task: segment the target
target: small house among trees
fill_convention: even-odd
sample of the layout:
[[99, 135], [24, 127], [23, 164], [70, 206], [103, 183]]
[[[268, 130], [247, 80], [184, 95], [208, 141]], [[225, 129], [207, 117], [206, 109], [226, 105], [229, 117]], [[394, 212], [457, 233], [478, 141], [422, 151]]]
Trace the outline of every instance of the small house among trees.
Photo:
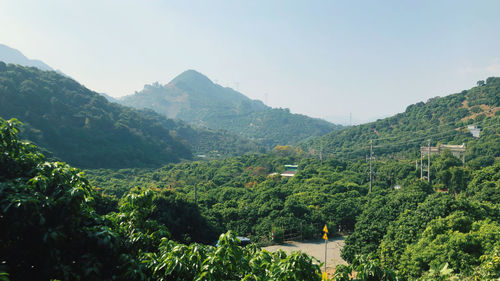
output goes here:
[[298, 169], [298, 165], [285, 165], [285, 171], [281, 173], [281, 176], [288, 177], [293, 177], [297, 171]]
[[471, 133], [473, 137], [477, 138], [481, 137], [480, 136], [481, 129], [479, 128], [475, 125], [468, 125], [468, 129], [470, 133]]

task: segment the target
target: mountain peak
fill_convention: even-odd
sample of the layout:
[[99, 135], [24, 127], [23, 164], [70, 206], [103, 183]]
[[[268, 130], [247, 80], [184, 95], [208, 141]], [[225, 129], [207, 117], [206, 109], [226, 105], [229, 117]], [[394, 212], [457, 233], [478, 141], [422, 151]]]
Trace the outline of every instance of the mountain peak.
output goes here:
[[180, 74], [173, 79], [170, 83], [176, 84], [179, 83], [185, 83], [193, 85], [210, 85], [214, 84], [208, 77], [199, 72], [195, 70], [189, 69]]

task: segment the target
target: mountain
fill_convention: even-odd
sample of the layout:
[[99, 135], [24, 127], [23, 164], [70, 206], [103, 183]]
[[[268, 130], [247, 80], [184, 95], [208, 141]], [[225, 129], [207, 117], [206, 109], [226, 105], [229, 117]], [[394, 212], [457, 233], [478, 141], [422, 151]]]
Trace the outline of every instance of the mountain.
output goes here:
[[98, 93], [104, 97], [110, 102], [118, 103], [118, 100], [115, 98], [111, 96], [104, 93]]
[[189, 70], [184, 72], [175, 78], [168, 84], [163, 86], [156, 82], [151, 85], [146, 85], [141, 92], [137, 92], [133, 95], [124, 97], [120, 100], [122, 104], [139, 108], [149, 108], [165, 115], [170, 118], [177, 118], [194, 124], [207, 125], [205, 120], [216, 112], [232, 112], [241, 104], [248, 103], [250, 111], [259, 111], [268, 108], [262, 102], [251, 100], [242, 94], [229, 88], [225, 88], [219, 85], [213, 83], [205, 76], [200, 73], [193, 70]]
[[390, 117], [390, 115], [386, 115], [374, 116], [367, 118], [358, 118], [354, 116], [350, 115], [340, 116], [342, 115], [327, 115], [325, 116], [321, 116], [321, 118], [329, 122], [336, 124], [341, 124], [345, 126], [359, 125], [362, 124], [371, 122], [388, 117]]
[[84, 87], [75, 81], [52, 71], [42, 71], [38, 69], [0, 62], [0, 117], [5, 119], [16, 118], [23, 122], [22, 136], [49, 151], [57, 158], [80, 167], [96, 168], [150, 167], [192, 158], [191, 149], [198, 153], [234, 154], [260, 150], [258, 145], [225, 132], [196, 129], [184, 123], [169, 119], [150, 110], [138, 110], [109, 102], [102, 96]]
[[170, 118], [175, 118], [183, 120], [189, 123], [214, 129], [224, 129], [239, 135], [255, 140], [269, 148], [279, 144], [294, 144], [309, 137], [320, 136], [340, 127], [323, 120], [308, 117], [304, 115], [290, 113], [289, 109], [274, 109], [267, 106], [260, 101], [250, 99], [244, 95], [230, 88], [224, 87], [214, 83], [204, 75], [194, 70], [187, 70], [175, 78], [166, 85], [155, 84], [145, 86], [143, 90], [132, 95], [121, 98], [119, 103], [137, 108], [149, 108]]
[[36, 67], [42, 70], [54, 70], [50, 66], [39, 60], [29, 59], [25, 56], [19, 51], [6, 45], [0, 44], [0, 61], [7, 63], [17, 64], [21, 65], [26, 66]]
[[[327, 154], [348, 158], [364, 158], [369, 152], [370, 143], [372, 143], [376, 156], [399, 155], [411, 153], [417, 154], [420, 146], [429, 144], [434, 145], [439, 143], [446, 144], [460, 144], [464, 143], [468, 145], [469, 156], [475, 150], [475, 154], [487, 157], [500, 157], [500, 138], [498, 134], [500, 122], [500, 77], [491, 77], [484, 81], [479, 81], [478, 86], [461, 92], [443, 97], [437, 97], [408, 106], [405, 112], [369, 123], [350, 127], [339, 131], [335, 131], [320, 138], [306, 141], [300, 144], [303, 149], [317, 154], [321, 151], [323, 155]], [[475, 125], [482, 129], [480, 140], [476, 140], [469, 131], [468, 125]]]

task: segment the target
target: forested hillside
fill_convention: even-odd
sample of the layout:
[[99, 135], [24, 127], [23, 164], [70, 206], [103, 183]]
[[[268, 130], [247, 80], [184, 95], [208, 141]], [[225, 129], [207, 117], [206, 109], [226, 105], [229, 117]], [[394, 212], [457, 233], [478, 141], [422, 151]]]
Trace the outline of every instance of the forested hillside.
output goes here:
[[188, 70], [178, 76], [166, 85], [154, 84], [145, 86], [143, 90], [119, 100], [122, 104], [140, 109], [149, 108], [170, 118], [177, 118], [195, 125], [216, 129], [222, 129], [255, 140], [269, 148], [279, 145], [294, 144], [309, 137], [320, 136], [340, 127], [323, 120], [312, 118], [298, 114], [293, 114], [287, 109], [273, 109], [256, 100], [252, 100], [240, 93], [231, 89], [215, 84], [205, 76], [193, 70]]
[[[260, 243], [279, 243], [285, 240], [318, 238], [323, 224], [327, 224], [333, 236], [337, 231], [349, 234], [342, 256], [351, 264], [337, 267], [334, 280], [350, 280], [354, 271], [375, 280], [456, 278], [467, 280], [499, 278], [500, 226], [499, 122], [498, 109], [499, 78], [492, 78], [468, 91], [409, 107], [405, 113], [373, 123], [347, 129], [331, 139], [336, 140], [341, 137], [346, 146], [339, 147], [338, 154], [324, 153], [320, 157], [291, 146], [276, 146], [270, 153], [245, 155], [216, 160], [171, 163], [158, 168], [144, 168], [191, 157], [190, 150], [232, 154], [238, 146], [259, 150], [253, 142], [242, 143], [240, 139], [228, 133], [196, 129], [148, 110], [140, 111], [112, 103], [68, 78], [52, 72], [0, 63], [0, 114], [5, 117], [15, 117], [26, 122], [22, 127], [15, 121], [1, 121], [0, 227], [7, 230], [0, 235], [0, 256], [5, 257], [0, 269], [15, 280], [60, 278], [64, 279], [135, 280], [203, 279], [208, 275], [214, 280], [252, 279], [281, 280], [289, 273], [288, 280], [319, 280], [319, 267], [306, 255], [271, 254], [252, 247], [240, 248], [233, 232], [220, 237], [219, 248], [199, 244], [183, 245], [195, 242], [212, 244], [220, 233], [233, 231]], [[467, 156], [464, 163], [447, 151], [431, 157], [431, 176], [429, 181], [420, 179], [422, 166], [415, 165], [419, 143], [429, 138], [446, 143], [467, 143]], [[23, 136], [53, 152], [54, 156], [84, 167], [134, 167], [120, 170], [87, 170], [88, 182], [79, 171], [64, 164], [47, 162], [34, 146], [18, 141], [18, 126]], [[367, 152], [366, 142], [374, 134], [380, 136], [373, 145], [378, 158], [372, 163], [372, 192], [369, 192], [370, 162], [356, 158], [357, 148], [362, 154]], [[287, 164], [298, 164], [299, 169], [293, 178], [279, 176]], [[475, 138], [463, 127], [473, 123], [482, 128], [480, 138]], [[320, 144], [328, 148], [327, 137]], [[30, 255], [34, 250], [41, 255]]]
[[0, 281], [500, 281], [500, 0], [458, 1], [260, 1], [115, 1], [0, 1]]
[[[426, 102], [421, 102], [408, 106], [405, 112], [397, 114], [394, 116], [366, 124], [350, 127], [343, 130], [333, 132], [325, 136], [302, 143], [301, 146], [304, 150], [319, 154], [321, 150], [323, 155], [329, 154], [347, 158], [364, 158], [367, 154], [370, 141], [373, 141], [375, 156], [394, 155], [416, 155], [421, 145], [427, 145], [429, 140], [434, 147], [437, 143], [452, 144], [460, 144], [464, 143], [474, 145], [475, 142], [466, 126], [473, 124], [483, 129], [482, 136], [491, 139], [487, 146], [475, 146], [476, 153], [474, 157], [500, 157], [500, 142], [495, 132], [498, 125], [498, 119], [500, 108], [500, 77], [491, 77], [484, 81], [479, 81], [478, 86], [460, 93], [431, 99]], [[473, 157], [473, 153], [467, 153], [468, 160]]]
[[[365, 159], [349, 159], [327, 154], [322, 159], [290, 146], [278, 146], [266, 154], [252, 154], [209, 161], [192, 161], [166, 165], [158, 169], [86, 170], [85, 175], [62, 163], [49, 163], [30, 145], [17, 140], [16, 121], [0, 122], [0, 228], [9, 230], [0, 232], [0, 254], [4, 260], [0, 268], [0, 276], [8, 276], [15, 280], [51, 279], [144, 280], [321, 280], [320, 271], [309, 256], [297, 253], [288, 256], [281, 252], [272, 254], [254, 247], [239, 248], [235, 233], [248, 236], [258, 243], [278, 243], [289, 239], [300, 240], [320, 237], [322, 226], [326, 223], [332, 237], [338, 231], [348, 235], [342, 255], [350, 264], [337, 267], [333, 280], [492, 280], [500, 278], [500, 167], [497, 154], [500, 123], [499, 116], [491, 114], [480, 117], [483, 130], [480, 138], [474, 139], [468, 132], [461, 135], [467, 142], [468, 156], [464, 163], [447, 151], [431, 156], [431, 176], [428, 181], [420, 178], [422, 167], [414, 163], [420, 156], [410, 151], [402, 157], [379, 157], [371, 164]], [[291, 178], [279, 176], [287, 164], [298, 164], [298, 172]], [[213, 243], [218, 234], [228, 231], [220, 238], [218, 247], [197, 244], [192, 242]], [[370, 170], [372, 170], [372, 189], [370, 193]]]
[[[334, 280], [350, 280], [349, 273], [363, 271], [368, 277], [359, 280], [428, 280], [452, 277], [467, 280], [498, 278], [500, 265], [497, 260], [500, 249], [500, 167], [498, 159], [481, 167], [472, 162], [465, 164], [448, 152], [432, 157], [432, 176], [429, 182], [420, 179], [420, 168], [415, 166], [416, 158], [404, 160], [380, 159], [374, 164], [373, 191], [369, 192], [369, 163], [365, 161], [318, 160], [291, 148], [279, 148], [270, 154], [250, 155], [207, 162], [193, 162], [167, 166], [152, 170], [134, 169], [85, 171], [92, 183], [106, 194], [122, 198], [138, 187], [142, 190], [168, 190], [180, 194], [197, 205], [215, 232], [231, 230], [251, 237], [253, 241], [264, 243], [278, 243], [288, 240], [319, 238], [324, 224], [329, 227], [331, 237], [338, 231], [349, 234], [342, 255], [351, 265], [338, 267]], [[299, 164], [299, 170], [293, 178], [286, 178], [271, 173], [284, 171], [284, 164]]]
[[108, 102], [104, 97], [84, 87], [71, 79], [51, 71], [44, 72], [34, 68], [23, 67], [0, 62], [0, 118], [17, 118], [23, 122], [22, 135], [52, 153], [54, 157], [80, 167], [106, 167], [110, 168], [156, 166], [193, 157], [191, 152], [230, 155], [241, 154], [250, 151], [260, 151], [260, 147], [250, 141], [238, 137], [226, 132], [203, 129], [195, 129], [184, 123], [168, 119], [151, 111], [141, 111]]
[[[333, 280], [491, 280], [500, 277], [500, 181], [499, 148], [498, 83], [497, 78], [489, 78], [486, 83], [457, 95], [437, 99], [418, 106], [419, 110], [410, 105], [408, 112], [387, 119], [399, 118], [401, 124], [397, 137], [406, 140], [406, 151], [399, 141], [392, 141], [394, 151], [382, 150], [383, 146], [374, 143], [374, 149], [378, 154], [370, 169], [370, 161], [347, 154], [323, 154], [321, 158], [290, 146], [278, 146], [269, 154], [249, 155], [206, 162], [193, 162], [167, 165], [159, 169], [90, 170], [86, 172], [92, 183], [108, 195], [121, 198], [139, 186], [141, 190], [165, 189], [180, 194], [197, 205], [215, 232], [235, 231], [261, 243], [277, 243], [290, 239], [320, 238], [322, 225], [326, 224], [333, 234], [338, 231], [348, 234], [342, 255], [350, 264], [338, 267]], [[411, 139], [425, 140], [430, 137], [445, 143], [466, 143], [467, 151], [464, 163], [447, 150], [431, 157], [431, 176], [428, 180], [421, 177], [423, 167], [419, 165], [418, 144], [412, 144]], [[463, 126], [469, 123], [476, 124], [483, 129], [478, 139], [465, 130], [456, 130], [456, 124]], [[399, 126], [381, 127], [387, 121], [380, 122], [356, 127], [345, 131], [376, 127], [387, 134]], [[365, 137], [371, 134], [361, 132], [348, 142], [366, 152]], [[279, 176], [287, 164], [298, 164], [298, 172], [291, 178]], [[421, 130], [412, 119], [427, 118], [433, 112], [437, 117], [428, 121], [429, 130]], [[470, 106], [466, 113], [457, 117], [454, 110]], [[463, 106], [455, 108], [448, 104], [455, 99]], [[372, 169], [372, 192], [369, 192], [370, 172]], [[436, 122], [450, 116], [446, 124]], [[358, 272], [357, 279], [352, 278], [354, 272]], [[420, 111], [430, 113], [421, 117]]]
[[206, 242], [213, 242], [216, 237], [195, 204], [186, 200], [182, 194], [166, 189], [131, 190], [119, 203], [98, 192], [92, 187], [79, 170], [60, 162], [48, 162], [36, 147], [18, 139], [18, 122], [14, 120], [6, 121], [0, 118], [0, 230], [0, 280], [135, 280], [320, 280], [320, 270], [311, 257], [300, 253], [288, 255], [283, 252], [270, 253], [251, 246], [243, 248], [234, 233], [230, 232], [220, 235], [217, 247], [195, 243], [186, 245], [176, 242], [170, 238]]

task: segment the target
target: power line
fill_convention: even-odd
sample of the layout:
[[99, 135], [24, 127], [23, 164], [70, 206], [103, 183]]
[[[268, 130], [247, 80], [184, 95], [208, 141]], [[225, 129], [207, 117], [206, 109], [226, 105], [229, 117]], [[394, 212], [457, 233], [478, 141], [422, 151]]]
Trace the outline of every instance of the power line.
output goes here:
[[[433, 126], [432, 128], [425, 130], [421, 130], [413, 132], [413, 133], [418, 134], [422, 132], [424, 133], [429, 131], [437, 129], [441, 127], [447, 126], [457, 123], [455, 122], [448, 122], [450, 123], [442, 124], [441, 124], [437, 126]], [[395, 137], [391, 137], [377, 138], [373, 140], [382, 140], [398, 138], [397, 136], [393, 136]]]
[[[461, 127], [437, 133], [431, 135], [427, 135], [398, 142], [387, 143], [387, 144], [373, 146], [373, 148], [380, 148], [393, 147], [402, 145], [406, 145], [417, 142], [422, 142], [431, 137], [436, 141], [447, 138], [449, 136], [444, 136], [436, 138], [436, 137], [441, 135], [445, 135], [452, 132], [460, 132], [461, 130], [466, 128], [466, 126]], [[333, 151], [329, 154], [336, 154], [342, 157], [347, 157], [352, 154], [357, 154], [361, 153], [372, 146], [361, 146], [354, 150], [348, 151]], [[482, 127], [482, 129], [485, 129], [493, 127], [499, 127], [495, 124], [490, 125]], [[351, 158], [348, 160], [360, 160], [364, 158], [362, 156], [355, 158]], [[322, 152], [326, 149], [323, 147]], [[381, 140], [380, 138], [376, 140]], [[328, 152], [328, 148], [327, 150], [326, 152]], [[396, 138], [398, 137], [393, 137]]]
[[[461, 130], [466, 128], [468, 126], [462, 126], [457, 128], [451, 129], [447, 131], [441, 132], [431, 135], [426, 135], [416, 138], [403, 141], [402, 142], [402, 143], [406, 143], [410, 142], [412, 143], [419, 140], [423, 140], [429, 137], [432, 137], [444, 134], [455, 131], [458, 132]], [[440, 125], [432, 128], [428, 130], [424, 130], [413, 132], [411, 133], [415, 134], [419, 134], [431, 131], [441, 127], [456, 123], [457, 122], [451, 122], [449, 123]], [[389, 137], [373, 139], [371, 139], [377, 141], [382, 140], [387, 140], [391, 139], [400, 138], [402, 138], [398, 136], [393, 136], [395, 137]], [[491, 125], [485, 127], [481, 128], [484, 129], [495, 126], [497, 125]], [[383, 145], [385, 146], [392, 146], [396, 144], [392, 143], [387, 145]], [[366, 149], [368, 147], [362, 146], [361, 149], [362, 150]], [[379, 148], [384, 146], [379, 145], [373, 147]], [[336, 152], [339, 153], [353, 153], [351, 152]], [[479, 124], [484, 123], [484, 121], [479, 123]]]
[[[464, 129], [467, 127], [465, 126], [463, 127], [459, 127], [457, 131], [457, 129], [454, 129], [438, 133], [432, 135], [428, 135], [412, 139], [407, 140], [400, 142], [398, 142], [404, 144], [407, 143], [412, 143], [416, 141], [423, 140], [430, 137], [433, 137], [446, 134], [452, 132], [460, 132], [460, 129]], [[395, 145], [399, 143], [391, 143], [389, 144], [387, 144], [375, 146], [373, 146], [377, 148], [384, 147], [393, 146]], [[489, 128], [490, 127], [497, 126], [495, 125], [491, 125], [489, 126], [483, 127], [483, 129]]]
[[[437, 133], [436, 134], [428, 135], [423, 136], [411, 139], [409, 139], [399, 142], [373, 146], [375, 148], [380, 148], [387, 147], [396, 146], [400, 144], [415, 143], [413, 142], [423, 141], [428, 138], [446, 134], [452, 132], [460, 132], [460, 129], [464, 129], [467, 127], [465, 126], [463, 127], [459, 127], [459, 128], [446, 131]], [[368, 148], [369, 147], [364, 146], [357, 150], [358, 151], [362, 151]], [[486, 126], [482, 128], [484, 129], [492, 127], [497, 126], [498, 125], [489, 125], [491, 126]], [[351, 153], [354, 151], [349, 151], [351, 152], [347, 152], [347, 153]]]

